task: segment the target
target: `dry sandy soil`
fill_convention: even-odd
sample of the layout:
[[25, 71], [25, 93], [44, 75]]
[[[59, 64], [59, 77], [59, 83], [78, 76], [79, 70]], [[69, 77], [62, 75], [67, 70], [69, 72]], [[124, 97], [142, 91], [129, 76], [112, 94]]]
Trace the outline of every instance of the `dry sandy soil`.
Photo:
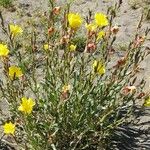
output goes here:
[[[15, 22], [22, 25], [22, 26], [26, 27], [28, 21], [33, 20], [34, 20], [37, 25], [37, 26], [40, 30], [40, 27], [38, 27], [38, 22], [41, 18], [40, 17], [44, 12], [48, 10], [47, 3], [48, 0], [17, 0], [13, 2], [14, 6], [13, 8], [5, 9], [1, 8], [4, 15], [5, 20], [9, 23]], [[119, 46], [117, 48], [117, 45], [123, 46], [126, 46], [130, 41], [134, 35], [136, 28], [137, 25], [140, 19], [141, 13], [143, 9], [142, 7], [138, 7], [135, 9], [131, 8], [131, 1], [135, 1], [133, 0], [123, 0], [123, 2], [119, 12], [118, 13], [116, 19], [114, 20], [114, 24], [116, 24], [120, 26], [120, 30], [117, 36], [118, 36], [118, 40], [116, 42], [116, 47], [119, 51]], [[101, 12], [101, 11], [105, 13], [108, 7], [109, 6], [114, 5], [114, 3], [119, 0], [74, 0], [77, 1], [73, 5], [71, 9], [72, 11], [81, 13], [83, 16], [87, 14], [88, 10], [89, 9], [94, 11], [95, 12]], [[149, 92], [150, 86], [150, 67], [149, 65], [150, 61], [150, 57], [148, 57], [141, 65], [141, 67], [145, 70], [140, 73], [139, 72], [140, 77], [144, 77], [144, 78], [147, 82], [145, 90]], [[150, 128], [150, 110], [147, 110], [147, 115], [141, 116], [140, 119], [140, 123], [144, 123], [139, 127], [146, 129]], [[4, 108], [6, 109], [2, 109], [4, 114], [8, 115], [7, 108], [7, 104], [1, 102], [0, 107], [0, 108]], [[145, 20], [143, 24], [143, 30], [140, 32], [142, 33], [146, 27], [150, 27], [150, 22], [146, 20]], [[145, 41], [145, 46], [150, 47], [150, 35], [148, 35], [148, 38], [146, 42]], [[67, 0], [57, 0], [59, 5], [62, 7]], [[4, 41], [5, 37], [0, 30], [0, 41]], [[147, 141], [150, 143], [150, 135], [149, 133]], [[142, 139], [144, 139], [143, 134], [141, 137], [141, 143], [138, 144], [142, 144]], [[150, 149], [150, 144], [149, 146], [149, 147], [145, 149]], [[138, 124], [136, 128], [139, 128]], [[143, 1], [140, 2], [144, 2], [144, 0]], [[1, 129], [0, 132], [2, 132]], [[150, 3], [149, 6], [150, 8]], [[0, 77], [1, 79], [1, 74]]]

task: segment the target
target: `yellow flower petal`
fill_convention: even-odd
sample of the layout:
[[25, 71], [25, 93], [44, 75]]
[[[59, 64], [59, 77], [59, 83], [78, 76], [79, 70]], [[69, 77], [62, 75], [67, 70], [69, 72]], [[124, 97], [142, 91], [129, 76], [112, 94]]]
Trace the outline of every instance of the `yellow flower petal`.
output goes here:
[[7, 45], [1, 44], [0, 45], [0, 56], [7, 56], [9, 53], [9, 49], [8, 51]]
[[89, 23], [91, 24], [85, 24], [86, 29], [90, 31], [96, 31], [97, 27], [97, 25], [93, 23]]
[[70, 44], [70, 50], [71, 52], [75, 51], [77, 46], [72, 44], [71, 46]]
[[65, 92], [70, 91], [71, 87], [70, 85], [65, 85], [62, 87], [62, 91]]
[[10, 30], [10, 33], [14, 36], [18, 35], [23, 33], [23, 31], [21, 27], [17, 25], [10, 24], [9, 26]]
[[95, 16], [95, 21], [96, 25], [100, 27], [107, 26], [108, 25], [108, 21], [107, 16], [101, 13], [96, 13]]
[[14, 124], [10, 122], [9, 123], [5, 123], [3, 126], [4, 132], [6, 134], [13, 134], [14, 136], [15, 128], [15, 124]]
[[30, 98], [28, 99], [25, 97], [22, 98], [22, 103], [21, 104], [18, 108], [18, 110], [24, 112], [26, 114], [31, 114], [31, 113], [33, 109], [34, 104], [35, 106], [35, 101], [34, 100]]
[[149, 98], [145, 100], [144, 106], [146, 107], [150, 107], [150, 98]]
[[16, 66], [12, 66], [10, 67], [9, 68], [9, 75], [11, 79], [15, 79], [13, 78], [16, 77], [18, 78], [22, 76], [23, 74], [21, 70], [22, 69]]
[[105, 74], [105, 67], [103, 63], [99, 61], [95, 60], [93, 64], [93, 67], [94, 73], [99, 73], [97, 74], [101, 75]]
[[69, 26], [73, 29], [77, 29], [81, 26], [82, 22], [81, 16], [79, 14], [75, 13], [70, 13], [68, 14], [68, 18]]
[[29, 98], [28, 101], [30, 102], [28, 102], [31, 107], [32, 105], [32, 107], [35, 105], [35, 101], [33, 99]]
[[98, 34], [97, 39], [98, 40], [102, 39], [105, 35], [105, 32], [104, 31], [100, 31]]
[[44, 50], [48, 50], [49, 49], [49, 45], [48, 44], [44, 44]]
[[18, 107], [18, 109], [19, 111], [23, 111], [24, 110], [22, 106], [22, 105]]

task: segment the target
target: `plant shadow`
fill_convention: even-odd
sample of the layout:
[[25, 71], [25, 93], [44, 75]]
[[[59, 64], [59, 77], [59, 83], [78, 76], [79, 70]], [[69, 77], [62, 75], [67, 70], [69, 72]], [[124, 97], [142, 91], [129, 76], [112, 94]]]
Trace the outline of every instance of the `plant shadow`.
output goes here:
[[[130, 124], [124, 125], [118, 128], [114, 131], [114, 134], [111, 139], [111, 146], [106, 149], [109, 150], [145, 150], [150, 150], [150, 120], [144, 119], [142, 118], [149, 117], [150, 115], [150, 109], [148, 108], [142, 108], [136, 107], [133, 115], [135, 119], [134, 119], [133, 123], [131, 122]], [[141, 119], [143, 120], [141, 123]]]

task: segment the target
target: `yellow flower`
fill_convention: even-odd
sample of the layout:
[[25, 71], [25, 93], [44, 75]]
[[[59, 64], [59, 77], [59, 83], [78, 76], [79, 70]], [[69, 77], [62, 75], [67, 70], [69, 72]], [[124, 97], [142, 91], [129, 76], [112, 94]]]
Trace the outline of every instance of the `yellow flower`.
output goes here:
[[103, 31], [101, 31], [98, 33], [97, 40], [101, 39], [105, 36], [105, 32]]
[[96, 31], [97, 25], [93, 23], [89, 23], [91, 24], [85, 24], [86, 29], [89, 31]]
[[62, 88], [62, 90], [64, 93], [68, 91], [70, 91], [71, 86], [69, 85], [64, 85]]
[[49, 45], [48, 44], [44, 44], [44, 50], [48, 50], [49, 49]]
[[71, 52], [75, 51], [77, 46], [72, 44], [71, 46], [70, 44], [70, 50]]
[[0, 45], [0, 56], [7, 56], [9, 53], [9, 49], [8, 51], [7, 45], [1, 44]]
[[17, 25], [13, 25], [11, 24], [9, 25], [10, 31], [10, 33], [14, 36], [21, 34], [22, 34], [23, 31], [21, 27]]
[[68, 19], [69, 25], [72, 29], [77, 29], [81, 26], [82, 22], [82, 20], [80, 15], [76, 13], [77, 14], [73, 13], [69, 13], [68, 15]]
[[31, 113], [33, 109], [33, 107], [35, 104], [34, 100], [30, 98], [28, 99], [25, 97], [23, 97], [22, 100], [22, 102], [18, 109], [20, 111], [24, 112], [26, 114], [31, 114]]
[[105, 67], [103, 63], [99, 61], [95, 60], [93, 64], [93, 67], [94, 73], [99, 73], [97, 74], [101, 75], [105, 74]]
[[15, 129], [15, 124], [14, 124], [10, 122], [9, 123], [5, 123], [3, 126], [4, 133], [6, 134], [10, 134], [14, 135]]
[[150, 107], [150, 98], [149, 98], [145, 100], [144, 105], [146, 107]]
[[101, 13], [96, 13], [95, 16], [95, 23], [98, 24], [96, 25], [100, 27], [107, 26], [108, 25], [108, 21], [107, 16]]
[[10, 67], [9, 68], [9, 75], [11, 79], [14, 79], [15, 77], [19, 77], [18, 78], [22, 76], [23, 74], [21, 70], [22, 69], [16, 66], [12, 66]]

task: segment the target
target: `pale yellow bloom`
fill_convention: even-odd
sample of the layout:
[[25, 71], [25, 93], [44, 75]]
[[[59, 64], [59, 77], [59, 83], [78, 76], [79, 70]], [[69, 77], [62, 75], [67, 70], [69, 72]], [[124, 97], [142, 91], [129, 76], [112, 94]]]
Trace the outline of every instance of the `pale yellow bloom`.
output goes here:
[[10, 122], [9, 123], [5, 123], [3, 126], [4, 133], [6, 134], [10, 134], [14, 135], [15, 129], [15, 124], [14, 124]]
[[150, 98], [149, 98], [145, 100], [144, 105], [146, 107], [150, 107]]
[[8, 51], [7, 45], [1, 44], [0, 45], [0, 56], [7, 56], [9, 53], [9, 49]]
[[100, 31], [97, 36], [97, 40], [98, 40], [102, 39], [105, 35], [105, 32], [104, 31]]
[[10, 24], [9, 26], [10, 30], [10, 33], [14, 36], [18, 35], [23, 33], [23, 31], [21, 27], [17, 25]]
[[105, 67], [103, 63], [99, 61], [95, 60], [93, 64], [93, 67], [94, 73], [99, 73], [97, 74], [101, 75], [105, 74]]
[[22, 76], [23, 74], [21, 70], [22, 69], [16, 66], [12, 66], [10, 67], [9, 68], [9, 75], [11, 79], [14, 79], [16, 76], [18, 78]]
[[62, 87], [62, 91], [65, 92], [70, 91], [71, 87], [70, 85], [65, 85]]
[[48, 44], [44, 44], [44, 50], [48, 50], [49, 49], [49, 45]]
[[34, 100], [30, 98], [28, 99], [25, 97], [23, 97], [22, 100], [22, 102], [18, 109], [20, 111], [24, 112], [26, 114], [31, 114], [31, 113], [33, 109], [34, 104], [35, 106], [35, 101]]
[[70, 13], [68, 14], [68, 18], [69, 26], [73, 29], [77, 29], [81, 26], [82, 22], [81, 16], [79, 14], [75, 13]]
[[89, 23], [91, 24], [85, 24], [86, 29], [89, 31], [96, 31], [97, 27], [97, 25], [93, 23]]
[[96, 13], [95, 16], [95, 21], [96, 25], [100, 27], [107, 26], [108, 25], [108, 21], [107, 16], [101, 13]]
[[71, 52], [75, 51], [77, 46], [72, 44], [73, 45], [69, 45], [71, 46], [69, 47]]

